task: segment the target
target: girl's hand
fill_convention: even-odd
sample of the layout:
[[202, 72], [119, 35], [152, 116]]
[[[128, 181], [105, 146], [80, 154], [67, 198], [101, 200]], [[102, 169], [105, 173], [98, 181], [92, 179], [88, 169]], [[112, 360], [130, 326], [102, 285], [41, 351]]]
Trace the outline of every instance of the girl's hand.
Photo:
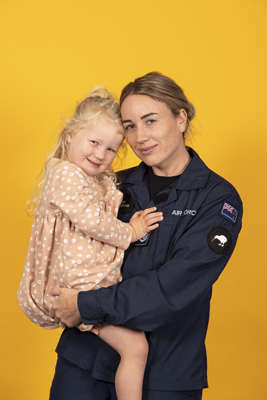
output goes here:
[[163, 213], [161, 212], [154, 212], [156, 211], [156, 207], [151, 207], [151, 208], [136, 212], [132, 217], [129, 222], [133, 230], [132, 238], [131, 242], [134, 242], [139, 240], [145, 236], [145, 235], [151, 231], [156, 229], [160, 225], [156, 222], [163, 220]]
[[91, 330], [91, 332], [99, 336], [99, 334], [101, 330], [102, 326], [103, 328], [103, 323], [99, 323], [94, 325], [93, 326]]

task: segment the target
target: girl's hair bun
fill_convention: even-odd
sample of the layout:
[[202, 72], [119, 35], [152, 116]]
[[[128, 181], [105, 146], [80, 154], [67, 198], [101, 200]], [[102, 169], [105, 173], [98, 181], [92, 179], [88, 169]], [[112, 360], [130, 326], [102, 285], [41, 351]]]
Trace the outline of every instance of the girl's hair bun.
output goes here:
[[101, 85], [97, 85], [90, 91], [86, 97], [87, 98], [107, 99], [109, 99], [114, 100], [114, 96], [110, 93], [108, 91], [105, 86]]

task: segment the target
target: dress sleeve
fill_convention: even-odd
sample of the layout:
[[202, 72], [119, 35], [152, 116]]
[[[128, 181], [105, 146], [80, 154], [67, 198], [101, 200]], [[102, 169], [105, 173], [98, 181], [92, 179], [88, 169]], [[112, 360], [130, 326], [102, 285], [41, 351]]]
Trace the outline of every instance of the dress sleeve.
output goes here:
[[50, 193], [51, 200], [50, 201], [51, 206], [64, 212], [70, 219], [73, 224], [84, 233], [99, 241], [104, 242], [117, 247], [123, 250], [127, 249], [131, 241], [132, 229], [128, 223], [124, 223], [116, 218], [117, 213], [122, 197], [122, 193], [117, 190], [109, 178], [99, 184], [93, 178], [86, 175], [72, 163], [61, 163], [55, 168], [52, 178], [52, 189]]
[[[111, 287], [96, 291], [79, 293], [78, 305], [84, 324], [92, 324], [104, 321], [108, 323], [122, 325], [136, 330], [152, 331], [171, 322], [194, 307], [197, 307], [209, 292], [213, 284], [218, 278], [231, 256], [235, 246], [241, 226], [242, 210], [241, 199], [234, 195], [225, 195], [211, 201], [200, 209], [192, 224], [182, 234], [175, 236], [168, 261], [156, 270], [146, 272], [141, 275], [123, 281]], [[219, 215], [223, 204], [229, 204], [239, 211], [237, 220], [234, 225], [227, 216], [227, 210], [224, 215]], [[129, 267], [134, 269], [134, 264]]]

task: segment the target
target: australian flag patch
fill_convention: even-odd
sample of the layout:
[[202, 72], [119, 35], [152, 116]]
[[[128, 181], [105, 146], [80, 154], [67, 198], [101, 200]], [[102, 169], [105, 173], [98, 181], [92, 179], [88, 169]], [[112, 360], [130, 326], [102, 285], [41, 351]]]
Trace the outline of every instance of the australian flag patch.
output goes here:
[[222, 210], [221, 208], [220, 216], [231, 222], [234, 226], [236, 223], [238, 214], [238, 210], [231, 204], [227, 202], [226, 201], [223, 205]]

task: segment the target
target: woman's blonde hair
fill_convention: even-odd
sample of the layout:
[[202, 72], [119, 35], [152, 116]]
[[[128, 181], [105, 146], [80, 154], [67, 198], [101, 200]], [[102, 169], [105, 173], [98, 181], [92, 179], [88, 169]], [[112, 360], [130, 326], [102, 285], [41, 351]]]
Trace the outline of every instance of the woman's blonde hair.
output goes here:
[[[67, 137], [68, 135], [72, 136], [84, 128], [89, 122], [94, 127], [99, 119], [101, 118], [115, 124], [119, 133], [123, 135], [123, 141], [121, 147], [126, 150], [125, 140], [126, 136], [121, 122], [120, 111], [120, 107], [113, 94], [109, 93], [105, 87], [99, 85], [92, 89], [85, 99], [78, 103], [75, 109], [74, 114], [66, 123], [62, 130], [59, 133], [56, 145], [46, 158], [43, 169], [32, 190], [32, 199], [27, 203], [26, 210], [28, 215], [32, 216], [36, 214], [40, 207], [42, 191], [44, 180], [48, 170], [49, 161], [53, 158], [58, 158], [59, 161], [68, 159], [68, 144]], [[116, 175], [111, 165], [104, 173], [112, 179], [116, 184]]]
[[189, 102], [180, 86], [178, 86], [174, 80], [157, 72], [152, 72], [136, 79], [135, 81], [128, 84], [123, 88], [120, 98], [120, 104], [121, 106], [126, 97], [132, 94], [145, 95], [150, 97], [158, 101], [165, 103], [169, 109], [170, 109], [174, 116], [178, 116], [181, 109], [185, 109], [187, 116], [187, 122], [185, 131], [183, 135], [186, 140], [192, 135], [192, 126], [191, 122], [195, 116], [195, 108], [192, 103]]

